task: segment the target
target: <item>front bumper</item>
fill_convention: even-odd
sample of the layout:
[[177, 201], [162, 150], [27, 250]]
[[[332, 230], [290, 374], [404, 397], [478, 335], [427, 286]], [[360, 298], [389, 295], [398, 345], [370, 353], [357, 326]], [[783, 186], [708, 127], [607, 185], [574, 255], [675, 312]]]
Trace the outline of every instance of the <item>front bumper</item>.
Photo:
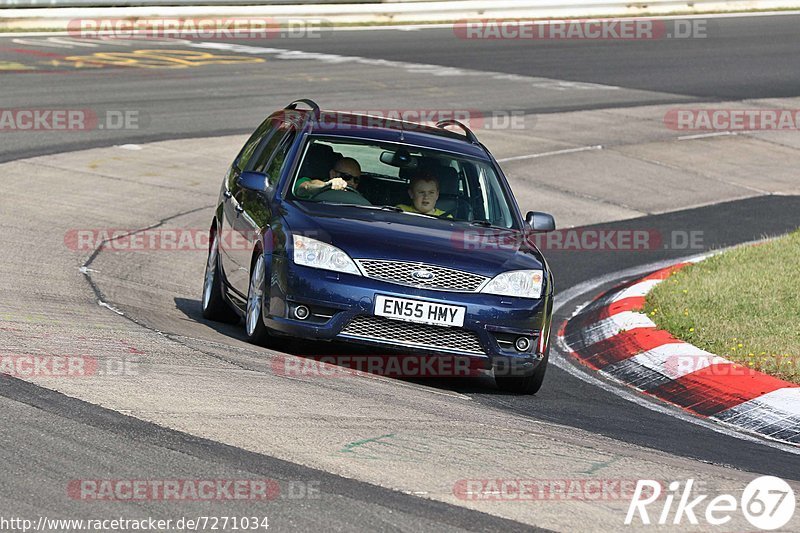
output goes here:
[[[272, 256], [270, 288], [264, 303], [265, 324], [272, 331], [289, 336], [308, 339], [349, 342], [417, 354], [443, 354], [465, 356], [480, 361], [483, 368], [512, 369], [516, 372], [532, 372], [546, 353], [539, 340], [544, 331], [545, 343], [549, 334], [551, 304], [548, 296], [536, 300], [472, 293], [449, 292], [408, 287], [366, 277], [299, 266], [282, 257]], [[464, 306], [466, 310], [463, 328], [422, 325], [374, 316], [375, 298], [377, 294]], [[301, 304], [309, 308], [312, 314], [305, 320], [295, 319], [293, 309]], [[514, 339], [525, 336], [530, 339], [530, 350], [520, 351], [514, 347]]]

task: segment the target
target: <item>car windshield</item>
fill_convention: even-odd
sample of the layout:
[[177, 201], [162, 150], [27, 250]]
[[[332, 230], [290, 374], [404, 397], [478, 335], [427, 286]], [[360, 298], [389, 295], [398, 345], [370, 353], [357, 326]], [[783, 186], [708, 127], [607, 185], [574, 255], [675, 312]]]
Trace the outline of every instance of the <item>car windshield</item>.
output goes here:
[[436, 217], [444, 220], [469, 222], [477, 225], [510, 228], [515, 226], [512, 208], [494, 169], [485, 162], [449, 153], [393, 143], [384, 143], [367, 140], [311, 137], [292, 183], [290, 196], [298, 200], [385, 209], [405, 213], [411, 216]]

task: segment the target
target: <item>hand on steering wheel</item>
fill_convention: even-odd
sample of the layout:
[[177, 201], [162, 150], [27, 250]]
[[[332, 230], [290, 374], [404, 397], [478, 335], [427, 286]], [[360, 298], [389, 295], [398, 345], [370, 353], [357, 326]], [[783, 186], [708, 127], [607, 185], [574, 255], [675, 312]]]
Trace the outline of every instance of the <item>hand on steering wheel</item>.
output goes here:
[[[333, 186], [330, 181], [328, 183], [311, 194], [308, 198], [312, 200], [321, 194], [327, 192], [331, 190], [339, 190], [353, 193], [363, 196], [359, 191], [352, 187], [346, 186], [342, 189], [333, 189]], [[334, 179], [340, 179], [339, 177]]]
[[345, 190], [348, 186], [347, 181], [340, 177], [336, 177], [328, 181], [326, 186], [333, 190]]

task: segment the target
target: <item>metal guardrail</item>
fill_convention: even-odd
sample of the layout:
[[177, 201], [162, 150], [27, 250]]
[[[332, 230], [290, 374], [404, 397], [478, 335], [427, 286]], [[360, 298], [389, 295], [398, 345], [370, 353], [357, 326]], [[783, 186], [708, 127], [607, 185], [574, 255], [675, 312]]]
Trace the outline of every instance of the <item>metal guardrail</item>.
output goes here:
[[[33, 8], [86, 7], [124, 7], [147, 6], [176, 6], [207, 5], [286, 5], [309, 4], [348, 4], [371, 3], [383, 3], [383, 0], [271, 0], [267, 1], [253, 0], [0, 0], [0, 8]], [[427, 1], [431, 0], [393, 0], [396, 1]]]
[[[385, 0], [252, 0], [0, 0], [0, 8], [50, 8], [73, 7], [125, 7], [148, 6], [186, 6], [209, 5], [287, 5], [310, 4], [351, 4], [384, 3]], [[424, 2], [433, 0], [390, 0], [391, 3], [402, 2]]]
[[68, 23], [78, 17], [86, 18], [119, 17], [129, 19], [168, 17], [245, 16], [283, 18], [320, 18], [335, 24], [353, 23], [388, 24], [426, 21], [437, 22], [498, 17], [507, 19], [533, 17], [542, 18], [633, 16], [645, 14], [667, 14], [712, 11], [800, 9], [800, 0], [0, 0], [0, 30], [67, 30]]
[[405, 3], [420, 6], [426, 3], [451, 4], [453, 10], [476, 8], [473, 4], [483, 4], [483, 9], [493, 10], [502, 4], [504, 9], [548, 8], [597, 8], [601, 7], [616, 8], [624, 7], [633, 11], [646, 11], [648, 7], [671, 6], [686, 6], [687, 11], [704, 4], [711, 4], [715, 7], [733, 5], [741, 8], [760, 9], [768, 9], [788, 4], [800, 5], [800, 0], [794, 2], [771, 0], [537, 0], [395, 0], [0, 0], [0, 9], [55, 8], [77, 8], [148, 7], [177, 6], [187, 8], [194, 6], [255, 6], [262, 8], [273, 6], [306, 6], [317, 5], [322, 6], [351, 5], [380, 4], [387, 7]]

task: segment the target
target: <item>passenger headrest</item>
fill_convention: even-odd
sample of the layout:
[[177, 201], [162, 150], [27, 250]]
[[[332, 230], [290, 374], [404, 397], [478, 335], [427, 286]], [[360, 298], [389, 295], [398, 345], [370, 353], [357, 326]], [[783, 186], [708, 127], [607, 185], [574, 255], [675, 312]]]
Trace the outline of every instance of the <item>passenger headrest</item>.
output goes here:
[[439, 180], [440, 194], [451, 195], [457, 195], [459, 192], [458, 174], [455, 168], [449, 167], [441, 167], [436, 170]]

